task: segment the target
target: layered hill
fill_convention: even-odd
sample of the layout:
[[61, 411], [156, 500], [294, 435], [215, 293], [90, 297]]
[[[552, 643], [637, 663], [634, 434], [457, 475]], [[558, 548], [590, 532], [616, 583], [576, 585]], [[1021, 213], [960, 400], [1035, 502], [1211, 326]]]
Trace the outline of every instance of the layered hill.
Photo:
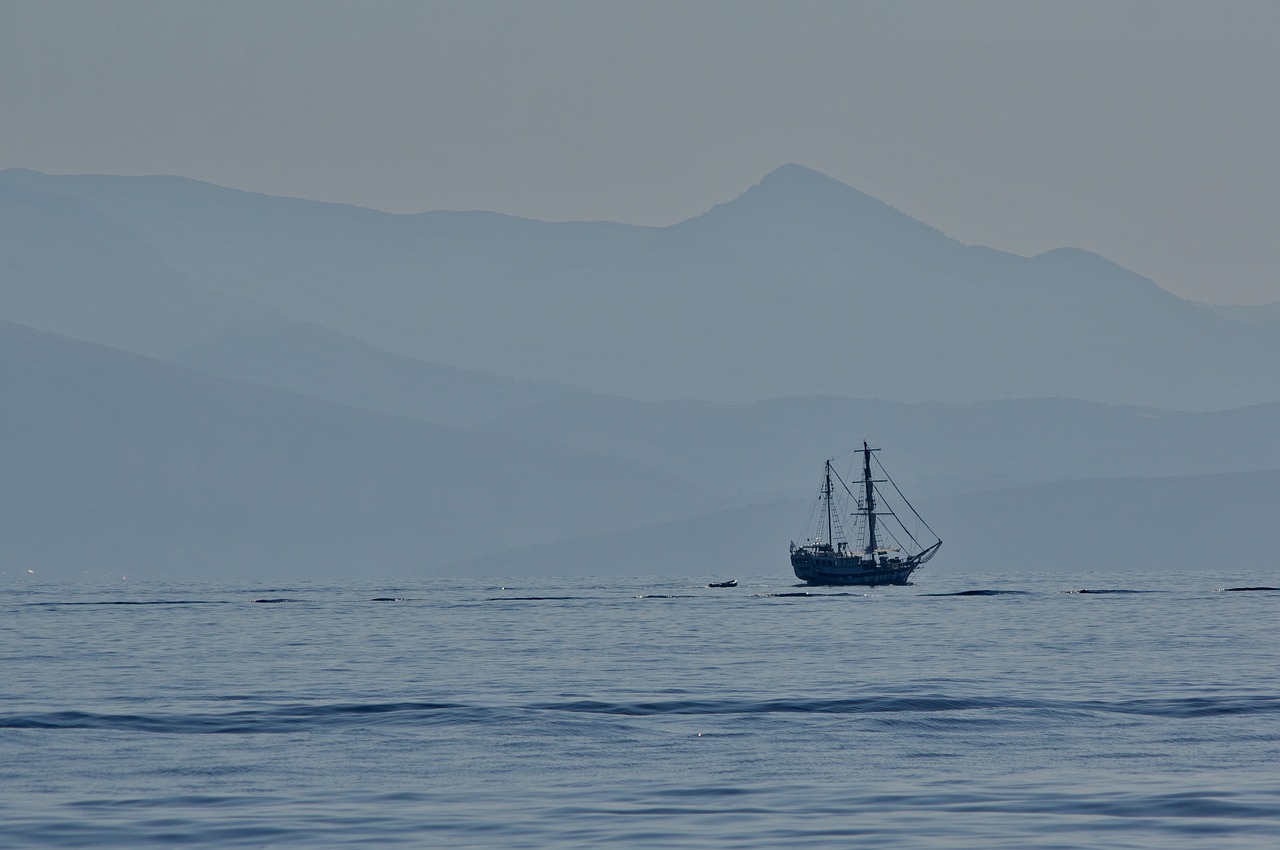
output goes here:
[[[1103, 587], [1121, 587], [1135, 573], [1199, 575], [1207, 587], [1221, 587], [1225, 583], [1275, 585], [1279, 574], [1272, 523], [1280, 507], [1280, 471], [1160, 478], [1121, 478], [1062, 481], [923, 500], [915, 503], [945, 542], [937, 557], [913, 578], [919, 584], [964, 582], [966, 576], [1015, 586], [1022, 574], [1061, 574], [1065, 583], [1089, 574]], [[721, 511], [701, 517], [518, 550], [485, 559], [467, 558], [441, 568], [454, 575], [659, 575], [709, 579], [789, 576], [788, 541], [802, 536], [808, 501], [786, 500]]]
[[1054, 568], [1100, 563], [1213, 570], [1213, 562], [1177, 554], [1211, 540], [1224, 561], [1275, 573], [1264, 528], [1280, 489], [1280, 331], [1268, 308], [1236, 310], [1191, 304], [1100, 258], [1067, 248], [1030, 259], [965, 245], [851, 188], [799, 166], [784, 166], [737, 198], [669, 228], [537, 222], [482, 212], [405, 216], [234, 191], [178, 178], [53, 177], [19, 170], [0, 173], [0, 574], [270, 577], [431, 574], [786, 572], [785, 540], [794, 537], [823, 460], [868, 439], [885, 449], [884, 461], [948, 543], [935, 568]]
[[[1051, 396], [1186, 409], [1212, 409], [1280, 400], [1280, 329], [1266, 323], [1240, 322], [1171, 295], [1144, 278], [1080, 250], [1064, 249], [1028, 258], [965, 245], [843, 184], [800, 166], [784, 166], [738, 197], [671, 228], [644, 228], [608, 223], [543, 223], [489, 213], [436, 212], [405, 216], [234, 191], [176, 178], [53, 177], [25, 171], [0, 172], [0, 192], [14, 204], [58, 206], [59, 216], [33, 243], [6, 241], [2, 260], [26, 281], [53, 275], [99, 292], [163, 279], [164, 293], [130, 295], [143, 303], [131, 350], [174, 353], [174, 327], [193, 344], [212, 337], [219, 328], [190, 328], [174, 315], [168, 328], [157, 328], [152, 314], [160, 303], [221, 318], [240, 310], [240, 323], [277, 317], [314, 324], [405, 356], [444, 365], [640, 398], [748, 401], [788, 395], [829, 394], [911, 401], [948, 401]], [[23, 307], [11, 293], [0, 315], [88, 339], [86, 329]], [[113, 241], [89, 238], [108, 224], [120, 235]], [[128, 328], [96, 340], [123, 345]], [[114, 250], [127, 264], [104, 262]]]
[[[1280, 469], [1280, 404], [1209, 413], [1182, 413], [1054, 399], [919, 405], [826, 397], [792, 398], [737, 406], [705, 402], [647, 402], [599, 396], [418, 364], [306, 327], [292, 327], [295, 345], [269, 350], [237, 335], [263, 381], [307, 353], [347, 351], [326, 370], [334, 380], [306, 391], [224, 378], [0, 321], [0, 465], [0, 574], [33, 569], [38, 576], [385, 577], [452, 571], [479, 574], [785, 572], [784, 542], [799, 535], [823, 459], [867, 436], [885, 448], [884, 460], [948, 545], [937, 569], [990, 569], [992, 557], [1010, 559], [1008, 570], [1066, 568], [1067, 552], [1124, 553], [1124, 569], [1145, 568], [1199, 538], [1269, 576], [1269, 517], [1280, 491], [1273, 469]], [[1203, 568], [1199, 560], [1169, 562], [1169, 569]], [[468, 422], [458, 428], [431, 421], [436, 416]]]
[[964, 404], [894, 402], [826, 396], [793, 397], [739, 404], [687, 400], [648, 402], [432, 365], [389, 353], [315, 326], [293, 323], [259, 323], [187, 349], [172, 359], [192, 368], [236, 380], [260, 383], [352, 406], [516, 437], [531, 437], [644, 465], [724, 497], [753, 500], [808, 493], [822, 460], [869, 439], [885, 446], [894, 474], [920, 496], [931, 496], [1070, 478], [1192, 475], [1280, 468], [1280, 403], [1200, 413], [1050, 398], [987, 401]]
[[478, 433], [322, 401], [276, 389], [217, 378], [145, 358], [0, 321], [0, 429], [5, 445], [0, 458], [0, 573], [31, 571], [48, 578], [94, 575], [247, 577], [412, 575], [446, 561], [581, 535], [591, 530], [622, 529], [710, 510], [719, 502], [684, 482], [618, 458], [600, 456], [540, 440]]

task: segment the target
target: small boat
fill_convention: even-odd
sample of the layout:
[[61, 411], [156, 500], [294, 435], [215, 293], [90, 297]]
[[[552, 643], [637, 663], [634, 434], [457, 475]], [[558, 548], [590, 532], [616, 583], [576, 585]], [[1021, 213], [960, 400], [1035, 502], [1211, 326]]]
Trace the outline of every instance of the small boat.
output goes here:
[[729, 579], [729, 580], [718, 582], [712, 582], [707, 585], [710, 588], [730, 588], [737, 587], [738, 583], [736, 579]]
[[[827, 460], [817, 508], [811, 515], [812, 535], [799, 547], [793, 540], [790, 550], [791, 563], [796, 577], [810, 585], [849, 585], [868, 586], [909, 584], [911, 574], [935, 555], [942, 542], [907, 501], [876, 459], [877, 472], [884, 478], [874, 478], [872, 472], [873, 453], [879, 452], [863, 442], [861, 477], [857, 496], [833, 469], [833, 460]], [[889, 505], [877, 484], [890, 483], [893, 492], [914, 518], [915, 533]], [[852, 545], [843, 528], [843, 518], [848, 516], [855, 541]]]

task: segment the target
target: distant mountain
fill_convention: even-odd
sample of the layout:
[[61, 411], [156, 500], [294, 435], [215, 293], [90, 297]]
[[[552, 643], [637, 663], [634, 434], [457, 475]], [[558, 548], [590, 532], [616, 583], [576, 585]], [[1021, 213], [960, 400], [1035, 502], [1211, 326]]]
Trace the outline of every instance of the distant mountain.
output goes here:
[[[146, 257], [152, 268], [172, 270], [164, 296], [120, 297], [201, 314], [193, 299], [217, 297], [347, 335], [403, 356], [446, 366], [641, 398], [740, 401], [813, 394], [939, 402], [1052, 396], [1183, 409], [1215, 409], [1280, 400], [1280, 330], [1265, 323], [1241, 323], [1166, 293], [1152, 282], [1085, 252], [1062, 248], [1030, 259], [960, 244], [915, 219], [823, 175], [793, 164], [776, 170], [741, 196], [670, 228], [644, 228], [608, 223], [543, 223], [489, 213], [439, 212], [408, 216], [233, 191], [177, 178], [53, 177], [26, 171], [0, 171], [0, 195], [76, 205], [76, 211], [37, 227], [36, 250], [5, 241], [0, 261], [30, 289], [48, 267], [64, 266], [63, 279], [118, 284], [148, 277], [124, 271], [105, 273], [98, 254], [74, 251], [106, 222], [118, 231], [122, 262]], [[5, 308], [10, 319], [120, 345], [130, 328], [104, 332], [67, 303], [59, 324]], [[163, 351], [183, 323], [173, 316], [161, 327], [142, 309], [132, 350]], [[186, 332], [192, 344], [253, 322], [243, 316]]]
[[1101, 258], [1067, 248], [1029, 259], [963, 245], [899, 211], [807, 168], [783, 166], [737, 198], [669, 228], [537, 222], [482, 212], [407, 216], [238, 192], [178, 178], [50, 177], [26, 170], [0, 173], [0, 574], [33, 568], [39, 575], [386, 576], [451, 569], [485, 573], [786, 573], [784, 542], [797, 534], [823, 460], [867, 439], [885, 448], [885, 462], [947, 541], [939, 569], [1057, 569], [1262, 564], [1272, 553], [1264, 530], [1280, 493], [1280, 331], [1265, 308], [1210, 308], [1183, 301]]
[[[1121, 588], [1134, 573], [1201, 574], [1206, 588], [1222, 587], [1223, 582], [1275, 585], [1280, 579], [1272, 524], [1280, 509], [1280, 471], [1166, 478], [1094, 479], [1033, 485], [918, 502], [917, 507], [945, 542], [938, 555], [913, 578], [922, 585], [977, 576], [1002, 576], [1013, 587], [1025, 573], [1062, 574], [1064, 583], [1088, 574], [1097, 577], [1101, 587]], [[787, 543], [801, 534], [811, 501], [790, 500], [761, 504], [653, 526], [512, 551], [496, 558], [464, 559], [443, 568], [448, 574], [514, 577], [554, 573], [583, 575], [604, 574], [591, 560], [573, 555], [577, 552], [611, 551], [611, 574], [684, 576], [702, 580], [791, 575]]]
[[419, 574], [449, 560], [580, 535], [589, 530], [621, 529], [710, 510], [718, 501], [678, 480], [633, 463], [566, 448], [543, 440], [477, 433], [315, 400], [280, 390], [220, 379], [149, 359], [0, 322], [0, 432], [5, 435], [0, 467], [0, 572], [32, 570], [47, 578], [113, 574], [180, 577], [382, 576]]
[[[991, 540], [999, 541], [1002, 555], [1057, 566], [1086, 533], [1091, 547], [1124, 552], [1125, 564], [1144, 564], [1197, 535], [1254, 541], [1248, 551], [1262, 558], [1266, 536], [1247, 538], [1245, 528], [1265, 527], [1280, 489], [1272, 470], [1280, 468], [1280, 403], [1199, 415], [1053, 399], [917, 405], [824, 397], [782, 399], [748, 405], [635, 401], [452, 371], [405, 360], [309, 326], [266, 327], [201, 348], [201, 355], [287, 388], [233, 381], [0, 321], [0, 431], [6, 435], [0, 477], [0, 571], [33, 569], [45, 577], [92, 575], [259, 577], [432, 574], [444, 569], [493, 575], [639, 572], [774, 571], [781, 541], [798, 535], [809, 502], [777, 498], [813, 494], [822, 460], [865, 436], [886, 448], [885, 461], [948, 541], [949, 562], [957, 569], [983, 568]], [[497, 414], [481, 427], [442, 427], [430, 418], [480, 420]], [[300, 375], [330, 378], [315, 388], [290, 386]], [[1139, 479], [1115, 477], [1178, 473], [1182, 478]], [[998, 484], [1048, 482], [1018, 489]], [[1188, 478], [1210, 470], [1235, 474]]]
[[1259, 305], [1206, 305], [1214, 312], [1227, 319], [1247, 324], [1267, 326], [1271, 328], [1280, 329], [1280, 301]]
[[1073, 478], [1189, 475], [1280, 468], [1280, 402], [1218, 412], [1190, 413], [1059, 399], [1032, 399], [953, 404], [910, 404], [828, 396], [787, 398], [735, 405], [693, 401], [646, 402], [435, 366], [385, 352], [322, 328], [298, 323], [260, 323], [191, 347], [169, 359], [207, 373], [271, 386], [347, 405], [520, 438], [534, 438], [647, 466], [724, 497], [755, 500], [809, 493], [821, 461], [868, 438], [884, 446], [897, 477], [922, 497]]
[[833, 397], [797, 397], [740, 405], [688, 401], [648, 403], [599, 395], [518, 408], [483, 426], [493, 432], [542, 438], [639, 463], [671, 474], [709, 491], [761, 499], [809, 494], [815, 489], [823, 460], [836, 455], [847, 466], [862, 438], [885, 450], [884, 461], [896, 479], [917, 496], [937, 496], [1064, 479], [1192, 475], [1280, 468], [1280, 403], [1206, 413], [1188, 413], [1059, 399], [1027, 399], [956, 404], [914, 404]]
[[145, 354], [167, 354], [195, 340], [247, 323], [266, 321], [281, 316], [278, 312], [249, 298], [210, 291], [192, 284], [180, 271], [167, 264], [147, 239], [112, 217], [62, 193], [0, 182], [0, 318], [91, 342]]
[[563, 385], [519, 380], [435, 365], [387, 352], [336, 332], [304, 322], [258, 322], [229, 330], [185, 348], [165, 359], [211, 375], [275, 387], [373, 411], [408, 416], [428, 422], [470, 428], [524, 407], [548, 405], [566, 409], [587, 403], [595, 395]]
[[1249, 584], [1280, 584], [1280, 560], [1276, 555], [1274, 517], [1280, 514], [1280, 470], [1162, 478], [1090, 479], [1049, 483], [929, 501], [919, 507], [935, 529], [948, 538], [949, 563], [954, 569], [976, 572], [1035, 571], [1077, 575], [1084, 573], [1122, 577], [1131, 572], [1202, 574], [1208, 587], [1228, 575]]

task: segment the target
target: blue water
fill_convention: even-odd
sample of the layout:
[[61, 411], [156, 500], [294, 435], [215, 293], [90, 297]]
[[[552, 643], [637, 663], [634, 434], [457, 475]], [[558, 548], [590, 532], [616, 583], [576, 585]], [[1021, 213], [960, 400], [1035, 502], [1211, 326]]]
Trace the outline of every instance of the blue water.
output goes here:
[[1220, 587], [1268, 585], [1257, 577], [957, 576], [938, 568], [904, 588], [805, 590], [783, 575], [710, 590], [706, 580], [542, 581], [260, 586], [160, 583], [75, 586], [17, 582], [0, 589], [0, 847], [650, 847], [1219, 848], [1280, 846], [1280, 590], [1220, 591]]

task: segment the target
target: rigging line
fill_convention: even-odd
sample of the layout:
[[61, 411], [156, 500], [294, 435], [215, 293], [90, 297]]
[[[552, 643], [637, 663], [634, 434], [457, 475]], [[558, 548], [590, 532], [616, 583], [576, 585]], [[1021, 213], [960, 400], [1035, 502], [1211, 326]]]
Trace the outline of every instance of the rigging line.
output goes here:
[[809, 499], [809, 511], [805, 513], [804, 525], [800, 527], [804, 534], [808, 535], [812, 535], [814, 530], [818, 528], [818, 509], [822, 501], [822, 485], [819, 484], [817, 498]]
[[873, 482], [873, 491], [880, 499], [879, 507], [884, 509], [883, 514], [894, 517], [901, 524], [901, 520], [893, 509], [892, 504], [885, 498], [882, 490]]
[[841, 486], [850, 497], [856, 500], [857, 496], [853, 494], [849, 487], [834, 468], [831, 469], [832, 474], [840, 484]]
[[892, 531], [890, 528], [884, 528], [885, 532], [887, 535], [893, 542], [899, 551], [905, 551], [906, 548]]
[[804, 526], [802, 528], [803, 533], [807, 535], [812, 533], [817, 528], [817, 516], [822, 496], [822, 489], [820, 485], [817, 498], [810, 500], [809, 507]]
[[833, 462], [837, 461], [847, 456], [853, 455], [857, 451], [861, 451], [853, 447], [845, 452], [835, 456], [829, 459]]
[[[881, 496], [882, 503], [887, 509], [887, 515], [892, 516], [896, 522], [900, 530], [917, 548], [921, 549], [926, 548], [916, 538], [909, 529], [884, 498], [880, 488], [876, 487], [876, 493]], [[892, 530], [892, 526], [887, 523], [881, 527], [893, 538], [895, 543], [901, 547], [901, 542], [897, 536]]]
[[[839, 474], [836, 469], [832, 466], [831, 473], [849, 498], [856, 504], [860, 504], [858, 496], [852, 492], [849, 486]], [[842, 498], [839, 504], [840, 510], [839, 515], [843, 516], [846, 512], [849, 504]], [[865, 529], [863, 529], [859, 523], [854, 525], [859, 529], [859, 535], [865, 534]], [[845, 534], [842, 527], [842, 535]], [[853, 452], [846, 452], [847, 455]]]
[[[922, 550], [924, 546], [920, 541], [915, 539], [915, 536], [902, 520], [902, 518], [893, 511], [893, 507], [886, 501], [884, 501], [884, 495], [877, 485], [876, 492], [881, 498], [881, 503], [883, 506], [888, 508], [888, 516], [894, 517], [902, 532], [902, 533], [909, 537], [914, 544]], [[901, 541], [893, 534], [892, 527], [884, 524], [883, 528], [887, 530], [889, 535], [893, 538], [893, 542], [902, 545]], [[884, 475], [888, 476], [888, 471]]]
[[941, 540], [938, 536], [914, 508], [911, 504], [901, 492], [892, 477], [885, 468], [878, 458], [874, 458], [877, 464], [888, 480], [894, 487], [899, 496], [916, 517], [935, 538]]
[[909, 557], [916, 553], [919, 548], [918, 546], [909, 546], [899, 541], [896, 535], [894, 535], [895, 542], [903, 555]]
[[[857, 515], [861, 515], [862, 511], [862, 502], [860, 497], [851, 491], [849, 487], [833, 468], [833, 474], [851, 500], [860, 507]], [[867, 533], [867, 528], [862, 523], [858, 523], [860, 538], [860, 542], [865, 540]], [[873, 487], [878, 494], [879, 491], [873, 483]], [[891, 507], [888, 514], [893, 515]], [[893, 516], [897, 519], [896, 515]]]

